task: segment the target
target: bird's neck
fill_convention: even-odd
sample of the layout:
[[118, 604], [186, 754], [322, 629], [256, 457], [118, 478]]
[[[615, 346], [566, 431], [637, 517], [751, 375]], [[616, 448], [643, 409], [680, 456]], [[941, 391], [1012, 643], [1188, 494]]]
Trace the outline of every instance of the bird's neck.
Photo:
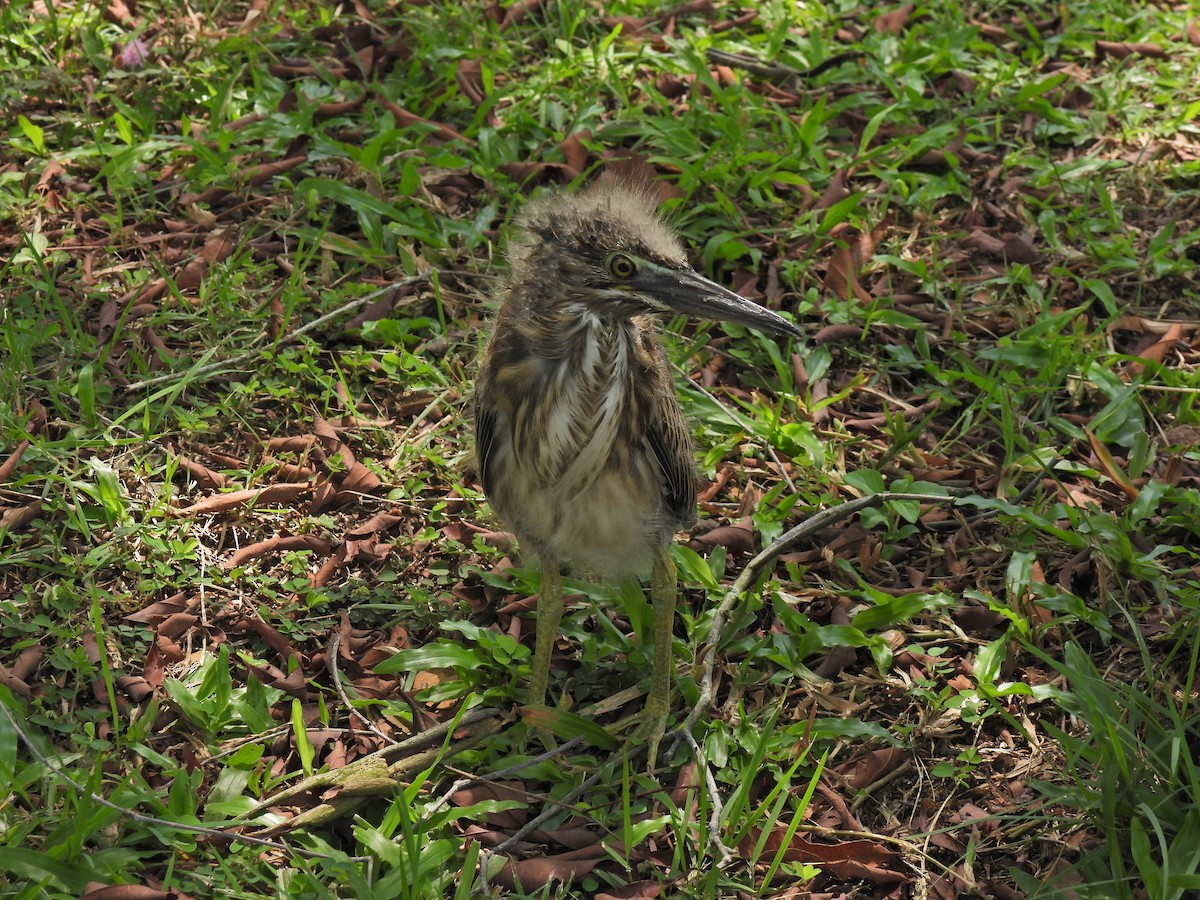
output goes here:
[[529, 320], [521, 331], [534, 356], [557, 368], [562, 366], [568, 376], [591, 371], [597, 364], [611, 368], [623, 358], [636, 343], [639, 329], [638, 323], [626, 316], [615, 316], [598, 313], [586, 304], [566, 303], [559, 307]]

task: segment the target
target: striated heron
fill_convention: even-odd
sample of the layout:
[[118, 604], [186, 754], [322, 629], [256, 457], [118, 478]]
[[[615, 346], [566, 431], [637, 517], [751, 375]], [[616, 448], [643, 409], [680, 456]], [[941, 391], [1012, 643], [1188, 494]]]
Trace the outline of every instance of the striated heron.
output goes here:
[[782, 335], [800, 336], [798, 327], [696, 273], [689, 265], [681, 242], [660, 217], [651, 187], [639, 190], [603, 178], [584, 193], [553, 193], [526, 204], [508, 244], [511, 276], [479, 374], [475, 396], [477, 456], [482, 485], [493, 508], [526, 548], [540, 556], [542, 575], [528, 703], [544, 703], [551, 655], [563, 611], [562, 571], [569, 567], [613, 581], [650, 574], [654, 650], [652, 680], [640, 732], [648, 744], [649, 768], [653, 768], [669, 710], [672, 630], [677, 587], [669, 546], [675, 532], [688, 528], [696, 521], [696, 476], [692, 441], [674, 389], [670, 365], [658, 338], [660, 318], [679, 314], [732, 322]]

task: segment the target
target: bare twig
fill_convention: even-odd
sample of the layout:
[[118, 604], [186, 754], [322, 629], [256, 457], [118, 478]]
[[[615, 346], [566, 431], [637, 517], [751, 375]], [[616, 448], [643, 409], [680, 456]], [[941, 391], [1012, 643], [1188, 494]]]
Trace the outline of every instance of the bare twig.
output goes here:
[[[310, 332], [318, 329], [333, 319], [366, 305], [391, 292], [427, 279], [431, 273], [427, 270], [400, 280], [340, 306], [336, 309], [281, 337], [275, 342], [274, 347], [283, 346]], [[197, 366], [185, 372], [171, 372], [129, 384], [124, 389], [127, 394], [160, 384], [177, 380], [198, 381], [256, 358], [264, 352], [264, 348], [256, 348], [229, 358]]]
[[689, 733], [712, 703], [713, 679], [720, 636], [729, 613], [745, 591], [756, 582], [761, 573], [780, 555], [800, 542], [817, 534], [826, 528], [863, 510], [894, 500], [914, 500], [937, 503], [955, 503], [955, 497], [904, 492], [884, 492], [854, 499], [817, 513], [783, 534], [748, 562], [729, 588], [714, 615], [706, 641], [707, 652], [704, 672], [700, 684], [700, 696], [681, 728], [682, 732]]
[[371, 721], [364, 715], [358, 712], [351, 702], [342, 683], [338, 664], [341, 641], [341, 629], [335, 629], [332, 634], [329, 651], [329, 660], [333, 686], [347, 710], [347, 716], [358, 716], [368, 730], [384, 741], [385, 745], [395, 745], [399, 743], [395, 738], [384, 733]]
[[689, 730], [681, 729], [681, 736], [691, 747], [699, 765], [704, 774], [705, 783], [708, 789], [711, 810], [709, 824], [710, 844], [720, 856], [720, 865], [725, 865], [733, 861], [734, 857], [721, 838], [722, 822], [724, 807], [717, 784], [701, 748]]
[[497, 725], [487, 720], [501, 719], [500, 710], [478, 707], [465, 712], [460, 716], [438, 724], [413, 736], [355, 760], [340, 769], [315, 773], [259, 802], [244, 815], [253, 816], [272, 806], [285, 802], [297, 796], [311, 792], [319, 794], [334, 788], [345, 790], [349, 786], [357, 795], [366, 795], [386, 783], [390, 789], [400, 771], [420, 767], [420, 763], [413, 762], [422, 751], [438, 748], [455, 729], [467, 726]]
[[[465, 773], [446, 790], [429, 808], [429, 813], [432, 814], [448, 803], [454, 794], [472, 784], [495, 783], [518, 772], [571, 750], [583, 742], [583, 736], [578, 736], [539, 754], [500, 770], [480, 775], [469, 775]], [[447, 770], [458, 771], [462, 770], [454, 770], [447, 766]]]
[[559, 811], [560, 807], [569, 806], [586, 793], [606, 774], [607, 766], [595, 772], [557, 802], [549, 806], [541, 813], [524, 824], [521, 828], [495, 848], [495, 853], [504, 853], [521, 841]]
[[711, 809], [709, 828], [711, 845], [724, 866], [734, 858], [721, 839], [724, 805], [717, 786], [701, 748], [692, 734], [692, 729], [712, 704], [714, 671], [721, 632], [729, 613], [745, 591], [756, 582], [761, 573], [780, 555], [804, 539], [814, 536], [826, 528], [859, 512], [891, 500], [913, 500], [943, 503], [956, 501], [954, 497], [903, 492], [884, 492], [854, 499], [818, 513], [783, 534], [747, 563], [730, 587], [715, 613], [706, 641], [705, 668], [700, 683], [700, 696], [684, 723], [678, 730], [672, 753], [683, 740], [692, 748], [709, 790]]

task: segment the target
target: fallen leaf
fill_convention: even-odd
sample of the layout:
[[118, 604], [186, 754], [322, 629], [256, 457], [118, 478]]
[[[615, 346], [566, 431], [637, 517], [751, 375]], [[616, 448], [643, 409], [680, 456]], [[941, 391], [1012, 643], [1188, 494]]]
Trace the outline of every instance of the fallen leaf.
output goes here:
[[[233, 235], [229, 229], [220, 229], [212, 233], [198, 253], [175, 278], [175, 287], [181, 291], [190, 290], [198, 286], [212, 265], [219, 263], [232, 254], [234, 248]], [[138, 298], [141, 303], [146, 298]]]
[[900, 34], [908, 23], [915, 8], [915, 4], [909, 3], [896, 9], [880, 15], [873, 21], [873, 27], [876, 32], [896, 35]]
[[[1178, 322], [1173, 322], [1166, 332], [1157, 341], [1136, 353], [1140, 359], [1150, 362], [1159, 364], [1163, 363], [1167, 353], [1180, 341], [1184, 339], [1183, 326]], [[1129, 375], [1134, 376], [1142, 374], [1145, 370], [1145, 366], [1137, 362], [1131, 362], [1126, 370]]]
[[1140, 55], [1155, 58], [1163, 59], [1167, 58], [1167, 53], [1161, 46], [1151, 43], [1129, 42], [1113, 42], [1097, 40], [1095, 46], [1097, 59], [1102, 60], [1106, 57], [1111, 57], [1117, 59], [1124, 59], [1133, 55]]
[[229, 569], [241, 567], [253, 560], [271, 553], [281, 553], [293, 550], [309, 550], [320, 556], [329, 555], [331, 548], [329, 542], [314, 535], [293, 535], [291, 536], [275, 536], [241, 548], [225, 561], [224, 568]]
[[180, 517], [189, 517], [214, 514], [249, 506], [284, 504], [292, 503], [312, 488], [308, 483], [299, 484], [286, 483], [271, 485], [264, 488], [239, 490], [213, 496], [189, 506], [174, 510], [173, 515]]
[[1131, 501], [1137, 499], [1140, 492], [1132, 483], [1126, 473], [1122, 470], [1106, 447], [1090, 429], [1084, 429], [1094, 454], [1102, 467], [1112, 480], [1126, 495]]

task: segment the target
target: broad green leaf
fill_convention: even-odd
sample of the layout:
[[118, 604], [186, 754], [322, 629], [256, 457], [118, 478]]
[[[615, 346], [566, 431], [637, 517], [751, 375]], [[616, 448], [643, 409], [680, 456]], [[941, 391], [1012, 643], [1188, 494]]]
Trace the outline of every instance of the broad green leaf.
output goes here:
[[885, 484], [882, 474], [878, 471], [866, 469], [860, 469], [846, 474], [843, 478], [844, 482], [865, 495], [871, 495], [882, 493], [885, 489]]
[[37, 153], [41, 154], [45, 152], [44, 135], [44, 130], [30, 121], [25, 115], [18, 115], [18, 124], [22, 132], [31, 143]]

